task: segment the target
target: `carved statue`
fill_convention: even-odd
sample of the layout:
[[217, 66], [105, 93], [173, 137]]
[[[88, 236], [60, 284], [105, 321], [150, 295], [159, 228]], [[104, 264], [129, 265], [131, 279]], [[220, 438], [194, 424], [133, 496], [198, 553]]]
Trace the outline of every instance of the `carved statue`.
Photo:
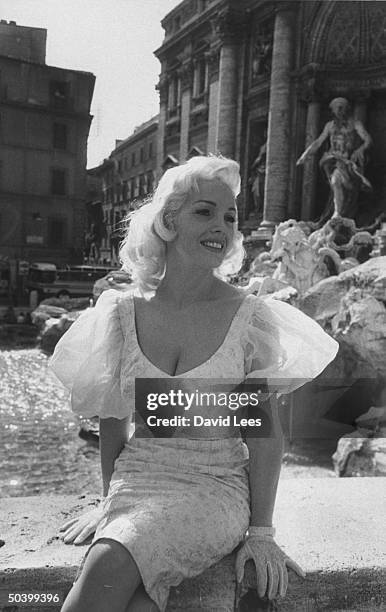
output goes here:
[[331, 219], [321, 228], [313, 232], [309, 238], [309, 242], [312, 247], [317, 250], [324, 247], [327, 247], [337, 252], [343, 259], [341, 268], [353, 267], [349, 263], [353, 261], [355, 266], [367, 260], [373, 248], [373, 238], [369, 232], [356, 228], [354, 220], [346, 218], [336, 217]]
[[279, 224], [274, 233], [270, 255], [272, 261], [279, 261], [278, 267], [274, 273], [272, 278], [287, 283], [296, 289], [301, 294], [308, 290], [311, 286], [332, 274], [339, 274], [341, 267], [341, 261], [337, 252], [328, 247], [313, 248], [303, 231], [295, 220], [289, 220]]
[[[253, 197], [255, 214], [257, 216], [259, 212], [263, 210], [264, 204], [264, 194], [266, 170], [267, 141], [266, 140], [260, 148], [258, 155], [251, 166], [252, 174], [249, 180]], [[265, 139], [266, 137], [266, 129], [265, 131]]]
[[[319, 137], [309, 145], [297, 161], [297, 165], [302, 165], [308, 157], [318, 151], [324, 142], [329, 138], [329, 150], [321, 157], [320, 166], [325, 173], [331, 187], [334, 209], [333, 217], [351, 217], [355, 216], [358, 194], [361, 189], [367, 190], [371, 189], [371, 184], [363, 174], [365, 162], [365, 152], [372, 143], [371, 138], [361, 122], [350, 115], [349, 102], [344, 98], [334, 98], [329, 105], [334, 116], [332, 120], [327, 123]], [[362, 143], [357, 147], [358, 136]]]
[[261, 31], [258, 36], [253, 47], [252, 64], [252, 81], [259, 77], [267, 76], [271, 73], [272, 55], [273, 46], [272, 41], [272, 33], [268, 31]]

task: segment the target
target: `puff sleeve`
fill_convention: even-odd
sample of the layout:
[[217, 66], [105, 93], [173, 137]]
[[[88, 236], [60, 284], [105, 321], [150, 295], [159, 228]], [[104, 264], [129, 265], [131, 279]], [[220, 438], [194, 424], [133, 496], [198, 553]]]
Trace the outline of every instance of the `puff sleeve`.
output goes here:
[[277, 391], [281, 394], [291, 392], [318, 376], [335, 357], [339, 348], [339, 344], [325, 332], [316, 322], [296, 308], [273, 298], [262, 298], [252, 297], [252, 305], [243, 333], [243, 340], [246, 374], [246, 379], [257, 378], [267, 379], [269, 389]]
[[57, 344], [49, 365], [54, 374], [71, 393], [71, 403], [73, 411], [85, 417], [98, 416], [102, 418], [114, 417], [120, 419], [129, 416], [129, 406], [125, 405], [121, 392], [120, 375], [123, 344], [123, 335], [120, 322], [118, 303], [121, 294], [113, 290], [107, 290], [100, 296], [95, 307], [87, 310], [77, 319], [62, 337]]

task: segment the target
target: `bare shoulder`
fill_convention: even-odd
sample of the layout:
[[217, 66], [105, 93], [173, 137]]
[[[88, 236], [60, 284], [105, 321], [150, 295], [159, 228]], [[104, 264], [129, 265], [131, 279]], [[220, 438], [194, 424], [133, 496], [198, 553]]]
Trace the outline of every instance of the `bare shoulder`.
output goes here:
[[334, 126], [334, 120], [329, 120], [325, 125], [323, 132], [328, 132], [329, 134], [332, 130]]
[[125, 291], [121, 291], [115, 290], [115, 297], [116, 303], [118, 307], [118, 310], [121, 316], [127, 314], [131, 309], [131, 303], [132, 305], [134, 295], [132, 290]]

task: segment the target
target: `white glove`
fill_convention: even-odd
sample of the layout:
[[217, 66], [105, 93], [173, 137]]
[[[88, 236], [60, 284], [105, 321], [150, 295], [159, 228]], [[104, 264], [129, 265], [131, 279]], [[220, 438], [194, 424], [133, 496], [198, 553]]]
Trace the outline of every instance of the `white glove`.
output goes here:
[[301, 577], [305, 578], [305, 573], [291, 558], [286, 555], [276, 543], [271, 535], [249, 535], [238, 552], [236, 558], [236, 574], [237, 580], [240, 584], [244, 575], [244, 567], [246, 562], [251, 559], [254, 561], [256, 569], [257, 587], [258, 594], [262, 599], [266, 594], [269, 600], [279, 597], [284, 597], [286, 593], [288, 585], [288, 577], [287, 566]]
[[88, 537], [94, 533], [103, 515], [103, 504], [99, 504], [97, 507], [93, 508], [87, 512], [76, 518], [72, 518], [60, 527], [59, 531], [64, 532], [61, 539], [67, 544], [73, 543], [73, 544], [78, 545], [84, 542]]

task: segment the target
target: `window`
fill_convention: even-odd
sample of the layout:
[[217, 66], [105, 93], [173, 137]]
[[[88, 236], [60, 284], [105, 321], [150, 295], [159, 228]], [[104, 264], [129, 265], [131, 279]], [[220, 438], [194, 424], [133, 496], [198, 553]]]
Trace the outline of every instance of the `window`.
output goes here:
[[54, 195], [66, 195], [66, 170], [61, 168], [53, 168], [51, 171], [51, 193]]
[[50, 82], [50, 94], [51, 104], [56, 108], [60, 108], [62, 109], [67, 107], [68, 101], [68, 83], [64, 81], [59, 81], [55, 80]]
[[60, 218], [48, 218], [48, 244], [51, 246], [63, 246], [65, 243], [66, 223], [64, 219]]
[[178, 105], [179, 101], [180, 89], [180, 82], [178, 78], [179, 77], [174, 77], [171, 81], [169, 85], [168, 96], [168, 109], [171, 110], [176, 109]]
[[67, 149], [67, 125], [59, 123], [53, 123], [53, 148], [57, 149], [61, 149], [63, 150]]
[[135, 178], [132, 178], [130, 181], [130, 195], [131, 199], [134, 199], [135, 197]]
[[153, 157], [153, 143], [152, 140], [149, 144], [148, 149], [148, 157], [151, 158]]
[[122, 172], [122, 160], [121, 158], [118, 162], [118, 173], [121, 174]]
[[147, 174], [147, 192], [149, 193], [153, 191], [154, 185], [154, 181], [153, 172], [151, 171], [150, 170]]
[[140, 149], [140, 162], [143, 162], [144, 160], [144, 149], [142, 146]]
[[136, 165], [136, 157], [135, 152], [132, 152], [131, 159], [131, 163], [132, 167]]
[[124, 181], [123, 186], [123, 200], [126, 201], [128, 197], [128, 182], [126, 181]]
[[139, 177], [139, 197], [141, 197], [145, 195], [145, 175], [143, 174], [142, 173]]
[[199, 96], [205, 92], [207, 88], [207, 66], [205, 58], [201, 58], [197, 63], [195, 70], [194, 79], [194, 96]]

